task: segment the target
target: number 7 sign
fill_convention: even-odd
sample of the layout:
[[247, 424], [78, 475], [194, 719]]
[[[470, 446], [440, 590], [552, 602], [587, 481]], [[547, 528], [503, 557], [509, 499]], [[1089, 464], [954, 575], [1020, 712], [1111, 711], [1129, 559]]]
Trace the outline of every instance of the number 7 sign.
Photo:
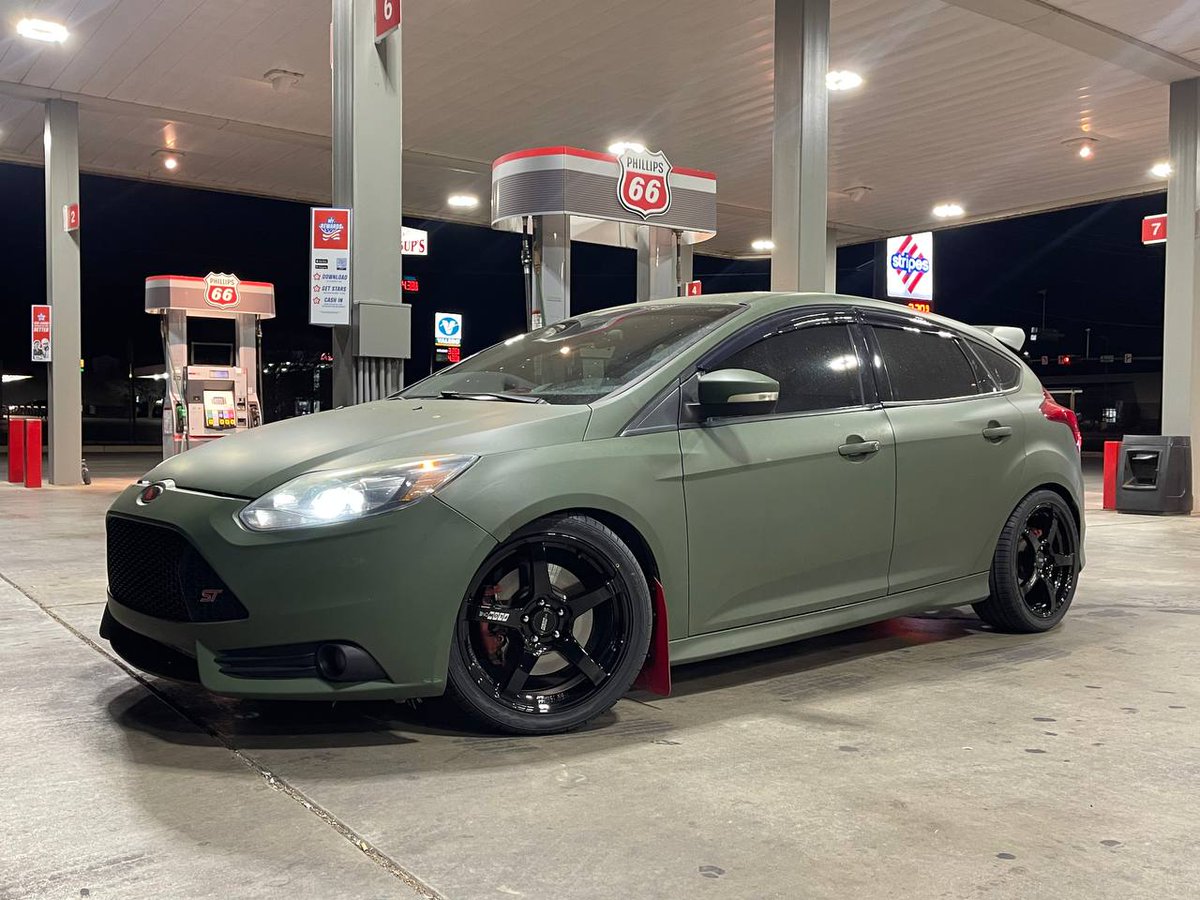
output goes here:
[[1142, 243], [1147, 245], [1152, 244], [1164, 243], [1167, 239], [1167, 214], [1162, 214], [1144, 217], [1142, 221], [1141, 236]]
[[400, 26], [401, 22], [401, 0], [375, 0], [375, 43], [379, 43]]

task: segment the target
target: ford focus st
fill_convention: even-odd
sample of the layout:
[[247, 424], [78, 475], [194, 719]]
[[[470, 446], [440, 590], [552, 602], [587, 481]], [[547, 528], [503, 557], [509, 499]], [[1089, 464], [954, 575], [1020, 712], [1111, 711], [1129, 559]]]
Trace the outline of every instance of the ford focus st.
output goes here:
[[971, 604], [984, 621], [999, 630], [1038, 633], [1059, 624], [1072, 601], [1083, 560], [1082, 487], [1075, 416], [1050, 398], [1020, 357], [986, 331], [882, 302], [828, 295], [744, 294], [637, 304], [579, 316], [503, 342], [383, 400], [254, 429], [169, 459], [119, 496], [107, 516], [109, 596], [101, 630], [118, 654], [137, 667], [236, 697], [311, 699], [408, 698], [448, 694], [487, 727], [540, 734], [577, 727], [606, 710], [636, 683], [666, 693], [670, 666], [790, 641], [915, 611]]

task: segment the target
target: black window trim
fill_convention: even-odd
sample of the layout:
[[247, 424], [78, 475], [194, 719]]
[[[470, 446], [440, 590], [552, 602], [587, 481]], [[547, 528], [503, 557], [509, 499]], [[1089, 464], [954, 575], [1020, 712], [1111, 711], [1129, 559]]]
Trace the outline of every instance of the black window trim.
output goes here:
[[993, 390], [958, 396], [920, 400], [895, 400], [885, 358], [874, 331], [875, 327], [886, 327], [906, 329], [916, 328], [926, 332], [949, 334], [956, 344], [974, 373], [978, 376], [982, 363], [963, 345], [967, 338], [960, 332], [939, 322], [932, 322], [914, 316], [868, 308], [858, 308], [872, 355], [880, 361], [875, 375], [879, 381], [879, 397], [883, 408], [897, 408], [909, 406], [924, 406], [971, 401], [999, 395], [998, 387], [984, 367], [982, 374]]
[[[969, 356], [973, 363], [977, 362], [985, 377], [994, 389], [987, 396], [1006, 395], [1019, 392], [1023, 387], [1026, 375], [1026, 366], [1022, 360], [1006, 348], [1003, 352], [987, 345], [976, 338], [968, 336], [959, 335], [959, 340], [969, 348]], [[997, 353], [1017, 365], [1018, 371], [1018, 378], [1016, 384], [1010, 388], [1003, 388], [993, 377], [984, 360], [975, 348], [983, 348]]]

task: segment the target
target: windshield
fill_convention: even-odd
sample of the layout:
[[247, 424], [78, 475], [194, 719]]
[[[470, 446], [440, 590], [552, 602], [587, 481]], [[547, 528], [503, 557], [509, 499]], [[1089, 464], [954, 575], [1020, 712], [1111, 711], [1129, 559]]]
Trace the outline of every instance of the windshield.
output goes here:
[[581, 315], [502, 342], [410, 387], [398, 396], [409, 398], [435, 398], [447, 394], [483, 399], [521, 396], [556, 404], [588, 404], [623, 387], [688, 346], [724, 318], [739, 310], [736, 306], [682, 302], [677, 304], [631, 307]]

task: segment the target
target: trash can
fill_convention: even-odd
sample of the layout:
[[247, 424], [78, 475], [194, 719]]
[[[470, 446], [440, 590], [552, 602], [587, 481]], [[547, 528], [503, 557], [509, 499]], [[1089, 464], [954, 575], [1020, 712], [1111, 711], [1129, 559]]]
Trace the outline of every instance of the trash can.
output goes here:
[[1147, 436], [1127, 435], [1121, 443], [1117, 484], [1116, 508], [1118, 512], [1153, 514], [1190, 514], [1192, 506], [1191, 463], [1190, 437], [1184, 436]]

